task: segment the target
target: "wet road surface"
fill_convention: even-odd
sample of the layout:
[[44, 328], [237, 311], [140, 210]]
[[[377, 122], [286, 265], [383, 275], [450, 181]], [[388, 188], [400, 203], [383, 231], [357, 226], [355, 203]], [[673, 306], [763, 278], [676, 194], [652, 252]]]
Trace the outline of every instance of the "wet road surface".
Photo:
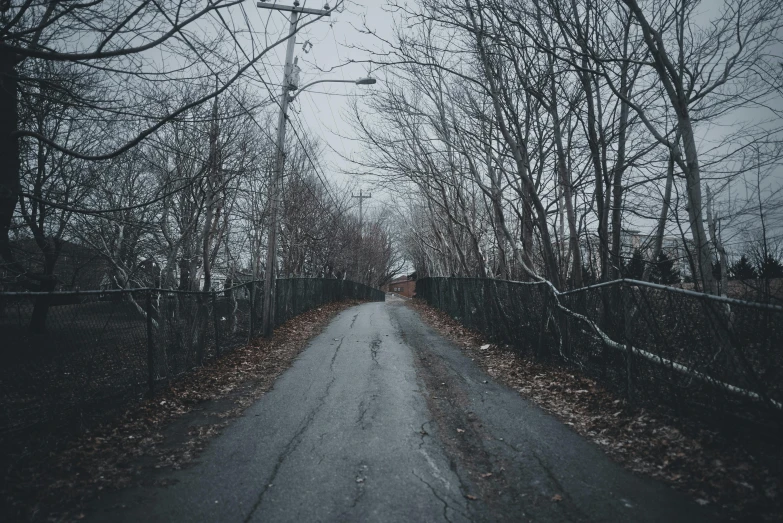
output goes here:
[[661, 484], [633, 475], [612, 462], [598, 448], [509, 389], [494, 382], [459, 349], [426, 326], [398, 297], [385, 302], [359, 305], [340, 313], [278, 380], [273, 388], [210, 444], [197, 463], [182, 470], [164, 472], [166, 486], [135, 487], [106, 495], [86, 511], [92, 521], [224, 521], [228, 522], [315, 521], [715, 521], [708, 511]]

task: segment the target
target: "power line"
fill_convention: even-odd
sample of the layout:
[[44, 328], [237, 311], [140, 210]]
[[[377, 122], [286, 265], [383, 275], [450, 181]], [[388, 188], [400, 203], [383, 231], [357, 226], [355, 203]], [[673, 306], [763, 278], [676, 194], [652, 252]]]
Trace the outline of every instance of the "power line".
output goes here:
[[[311, 157], [300, 136], [295, 127], [291, 127], [298, 142], [316, 175], [337, 209], [340, 205], [332, 194], [325, 180], [325, 176], [320, 173], [316, 164]], [[270, 85], [253, 63], [252, 67], [258, 77], [267, 90], [275, 104], [282, 110], [280, 103], [276, 96], [273, 94]], [[245, 58], [249, 60], [247, 53], [241, 45], [235, 35], [231, 30], [220, 12], [216, 12], [217, 15], [224, 26], [228, 30], [237, 46], [242, 52]], [[240, 5], [246, 20], [249, 20], [243, 6]], [[271, 141], [272, 139], [268, 132], [264, 128], [264, 132]], [[260, 126], [253, 117], [255, 124]], [[312, 195], [317, 198], [317, 195], [311, 192]], [[322, 204], [325, 210], [329, 209]], [[266, 68], [264, 63], [265, 72]]]
[[[339, 205], [336, 199], [332, 194], [325, 180], [325, 173], [319, 172], [319, 168], [312, 158], [296, 128], [292, 124], [292, 130], [307, 159], [335, 206], [339, 208]], [[253, 63], [252, 67], [276, 104], [281, 111], [282, 109], [279, 101], [273, 93], [269, 84]], [[217, 11], [217, 15], [231, 35], [234, 41], [248, 60], [247, 54], [223, 18], [221, 13]], [[244, 13], [244, 6], [240, 6]]]

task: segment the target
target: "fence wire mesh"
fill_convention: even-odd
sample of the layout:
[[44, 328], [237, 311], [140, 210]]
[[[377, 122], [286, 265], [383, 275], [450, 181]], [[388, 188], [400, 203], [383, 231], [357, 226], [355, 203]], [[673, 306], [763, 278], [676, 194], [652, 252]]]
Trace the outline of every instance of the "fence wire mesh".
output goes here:
[[728, 299], [631, 280], [622, 280], [562, 293], [557, 292], [546, 282], [534, 283], [464, 278], [425, 278], [417, 282], [416, 295], [471, 329], [477, 330], [494, 342], [508, 345], [540, 358], [555, 359], [572, 366], [625, 394], [633, 401], [668, 404], [675, 408], [706, 413], [719, 413], [762, 421], [781, 421], [783, 399], [783, 307]]
[[[0, 445], [12, 441], [23, 442], [29, 433], [56, 439], [60, 433], [75, 430], [120, 411], [155, 388], [220, 355], [247, 344], [250, 339], [261, 333], [263, 282], [249, 282], [220, 292], [187, 292], [156, 289], [46, 294], [0, 293], [0, 318], [4, 363], [0, 369]], [[334, 279], [289, 278], [276, 280], [274, 323], [278, 326], [299, 314], [328, 303], [348, 299], [384, 301], [384, 292], [355, 282]], [[46, 307], [45, 328], [31, 326], [41, 324], [36, 319]]]

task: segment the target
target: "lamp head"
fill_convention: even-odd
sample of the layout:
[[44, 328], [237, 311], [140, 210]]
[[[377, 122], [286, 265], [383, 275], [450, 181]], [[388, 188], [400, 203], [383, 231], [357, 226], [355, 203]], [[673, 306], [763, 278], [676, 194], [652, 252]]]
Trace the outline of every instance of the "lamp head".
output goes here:
[[362, 78], [355, 81], [356, 85], [371, 85], [376, 83], [378, 81], [374, 78], [368, 77], [366, 78]]

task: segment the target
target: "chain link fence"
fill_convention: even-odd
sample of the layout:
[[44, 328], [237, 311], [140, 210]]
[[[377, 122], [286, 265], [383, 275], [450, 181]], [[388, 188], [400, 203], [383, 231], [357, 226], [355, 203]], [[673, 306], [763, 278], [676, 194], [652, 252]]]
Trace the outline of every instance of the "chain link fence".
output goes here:
[[[217, 292], [189, 292], [154, 289], [49, 293], [0, 293], [0, 330], [4, 356], [0, 374], [0, 445], [15, 441], [23, 443], [27, 434], [53, 434], [77, 429], [122, 410], [159, 386], [224, 353], [245, 345], [261, 332], [263, 282], [250, 282]], [[349, 299], [382, 301], [386, 298], [382, 291], [355, 282], [335, 279], [289, 278], [276, 280], [274, 321], [276, 327], [297, 315], [327, 303]], [[33, 319], [46, 309], [45, 329], [32, 329]]]
[[783, 412], [783, 307], [719, 297], [635, 280], [619, 280], [561, 293], [547, 282], [517, 282], [489, 279], [453, 278], [425, 278], [417, 282], [416, 295], [471, 329], [477, 330], [496, 343], [506, 344], [542, 359], [553, 359], [572, 366], [623, 393], [632, 401], [667, 404], [677, 409], [711, 415], [717, 413], [758, 421], [779, 423]]

